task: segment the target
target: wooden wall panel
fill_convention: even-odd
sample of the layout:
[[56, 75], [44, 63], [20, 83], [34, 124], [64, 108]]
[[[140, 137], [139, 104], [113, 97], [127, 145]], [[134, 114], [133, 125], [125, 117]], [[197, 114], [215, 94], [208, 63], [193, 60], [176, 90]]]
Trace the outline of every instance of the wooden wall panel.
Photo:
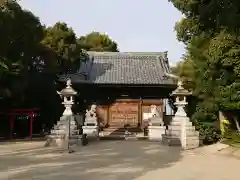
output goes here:
[[163, 101], [160, 99], [145, 99], [141, 100], [131, 99], [118, 99], [114, 103], [110, 105], [98, 106], [97, 110], [97, 114], [101, 122], [104, 122], [105, 126], [107, 123], [109, 126], [116, 127], [122, 127], [127, 124], [131, 126], [136, 126], [139, 124], [137, 123], [142, 124], [142, 117], [143, 113], [150, 113], [151, 111], [150, 105], [156, 105], [159, 112], [160, 112], [161, 116], [163, 116]]
[[112, 126], [120, 126], [122, 127], [127, 124], [131, 126], [137, 126], [139, 118], [138, 115], [139, 115], [138, 110], [139, 112], [139, 103], [133, 102], [128, 102], [120, 101], [122, 102], [117, 102], [110, 106], [109, 111], [109, 125]]

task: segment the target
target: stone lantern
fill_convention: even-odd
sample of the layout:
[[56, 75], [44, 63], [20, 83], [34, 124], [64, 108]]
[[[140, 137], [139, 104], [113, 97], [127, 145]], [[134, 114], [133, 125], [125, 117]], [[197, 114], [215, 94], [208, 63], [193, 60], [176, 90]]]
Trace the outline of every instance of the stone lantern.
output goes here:
[[73, 96], [74, 96], [78, 93], [71, 87], [71, 81], [69, 78], [66, 83], [66, 88], [62, 89], [59, 93], [57, 90], [57, 92], [63, 100], [62, 104], [64, 105], [65, 109], [60, 119], [51, 131], [50, 135], [49, 135], [46, 143], [45, 146], [54, 145], [56, 145], [64, 149], [67, 145], [67, 148], [70, 152], [70, 144], [72, 144], [76, 141], [73, 140], [78, 140], [78, 135], [77, 124], [76, 124], [74, 116], [73, 117], [72, 107], [74, 103]]
[[196, 130], [195, 129], [187, 116], [187, 114], [185, 110], [185, 108], [188, 103], [185, 98], [193, 93], [183, 88], [183, 84], [181, 79], [178, 79], [177, 88], [172, 93], [172, 95], [176, 97], [176, 100], [174, 104], [176, 106], [177, 110], [173, 118], [170, 126], [168, 130], [168, 134], [169, 132], [173, 137], [177, 135], [177, 139], [178, 137], [180, 141], [180, 143], [183, 149], [188, 149], [188, 132], [189, 130], [194, 132]]
[[186, 113], [185, 108], [188, 103], [186, 100], [186, 97], [191, 95], [193, 93], [189, 91], [185, 89], [184, 89], [182, 80], [178, 77], [174, 75], [168, 74], [167, 75], [167, 76], [178, 80], [177, 87], [172, 93], [172, 95], [176, 97], [176, 100], [174, 104], [176, 106], [177, 110], [170, 124], [167, 128], [166, 132], [164, 136], [164, 142], [165, 144], [174, 145], [179, 145], [184, 149], [189, 149], [199, 147], [200, 143], [199, 134], [199, 132], [195, 130], [195, 128]]
[[187, 117], [187, 115], [185, 111], [185, 108], [188, 103], [185, 98], [193, 93], [183, 88], [183, 85], [182, 80], [179, 79], [178, 81], [178, 85], [177, 89], [172, 92], [172, 95], [176, 97], [176, 101], [175, 101], [174, 105], [176, 105], [177, 111], [176, 110], [175, 116]]
[[65, 109], [63, 113], [63, 116], [71, 116], [73, 115], [72, 110], [72, 106], [74, 103], [73, 96], [74, 96], [78, 93], [71, 87], [72, 83], [71, 85], [71, 79], [68, 79], [66, 83], [66, 88], [62, 89], [59, 93], [57, 90], [57, 92], [63, 100], [62, 104], [64, 105]]

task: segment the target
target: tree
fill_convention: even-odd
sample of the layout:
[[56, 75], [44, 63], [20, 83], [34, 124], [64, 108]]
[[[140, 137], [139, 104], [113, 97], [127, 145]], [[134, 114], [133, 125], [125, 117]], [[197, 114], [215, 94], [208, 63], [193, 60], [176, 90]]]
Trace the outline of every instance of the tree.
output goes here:
[[240, 107], [240, 36], [233, 33], [225, 32], [227, 31], [223, 31], [217, 35], [214, 39], [213, 38], [209, 47], [209, 51], [210, 59], [213, 65], [215, 65], [214, 70], [214, 76], [217, 78], [215, 79], [217, 86], [214, 91], [214, 95], [217, 100], [219, 104], [219, 109], [227, 112], [231, 112], [231, 117], [234, 121], [238, 130], [240, 130], [239, 125], [237, 120], [240, 116], [239, 117]]
[[[225, 52], [229, 50], [223, 47], [235, 46], [235, 54], [238, 47], [238, 44], [233, 45], [239, 35], [235, 28], [238, 27], [238, 22], [234, 23], [232, 20], [239, 17], [240, 13], [236, 13], [240, 5], [238, 1], [225, 2], [210, 0], [212, 1], [196, 1], [190, 0], [186, 1], [174, 0], [170, 0], [186, 17], [176, 24], [176, 28], [178, 39], [187, 45], [187, 56], [193, 60], [194, 80], [196, 85], [195, 89], [195, 93], [202, 102], [211, 101], [205, 104], [218, 104], [217, 107], [208, 108], [209, 112], [211, 108], [215, 113], [221, 107], [219, 103], [223, 98], [217, 89], [217, 87], [226, 86], [223, 82], [228, 82], [227, 77], [222, 75], [222, 71], [228, 72], [228, 76], [236, 80], [236, 71], [228, 71], [233, 68], [238, 69], [235, 64], [225, 70], [224, 61]], [[230, 43], [229, 45], [225, 44], [219, 47], [221, 43], [227, 41], [219, 41], [219, 37], [225, 38], [230, 36], [229, 34], [235, 37], [234, 43]], [[232, 61], [236, 62], [234, 53], [232, 53], [233, 57], [228, 57], [228, 61]], [[229, 16], [229, 15], [231, 15], [231, 21]]]
[[1, 99], [7, 99], [4, 103], [4, 107], [8, 107], [7, 103], [11, 106], [25, 106], [22, 104], [37, 102], [37, 98], [35, 98], [40, 96], [31, 97], [30, 94], [36, 94], [34, 88], [36, 85], [32, 86], [32, 82], [36, 81], [39, 85], [40, 90], [43, 79], [33, 79], [33, 77], [47, 77], [42, 73], [47, 73], [49, 77], [44, 79], [47, 80], [51, 79], [52, 84], [55, 77], [57, 67], [56, 61], [57, 59], [55, 53], [49, 48], [43, 44], [41, 42], [44, 36], [44, 29], [39, 20], [39, 19], [30, 12], [22, 9], [19, 4], [13, 1], [8, 1], [1, 6], [0, 15], [0, 32], [1, 36], [0, 47], [0, 87], [0, 95]]
[[[7, 1], [1, 6], [0, 15], [0, 32], [1, 36], [0, 47], [0, 74], [1, 86], [0, 88], [1, 96], [10, 95], [10, 93], [4, 93], [7, 92], [11, 92], [17, 96], [18, 92], [21, 93], [26, 86], [26, 84], [24, 80], [28, 70], [31, 65], [33, 64], [35, 55], [38, 51], [39, 43], [43, 36], [43, 32], [41, 24], [38, 18], [34, 16], [31, 12], [22, 10], [20, 6], [16, 2], [12, 1]], [[19, 88], [14, 88], [15, 83], [19, 81], [23, 81]]]
[[105, 51], [110, 52], [118, 52], [118, 47], [116, 42], [110, 39], [110, 38], [108, 35], [99, 33], [100, 32], [92, 32], [84, 36], [80, 37], [78, 40], [79, 45], [84, 49], [88, 51], [97, 51], [101, 52]]
[[55, 52], [58, 66], [59, 70], [59, 72], [64, 72], [68, 71], [73, 70], [73, 71], [79, 68], [81, 60], [84, 60], [83, 55], [84, 57], [84, 54], [80, 46], [77, 42], [77, 39], [75, 34], [71, 27], [69, 28], [66, 23], [57, 22], [54, 26], [46, 28], [45, 29], [45, 33], [44, 38], [42, 42], [43, 45], [48, 48]]
[[184, 60], [177, 63], [175, 66], [171, 68], [172, 73], [178, 76], [183, 80], [184, 86], [187, 89], [191, 90], [195, 89], [194, 76], [194, 62], [186, 56]]
[[193, 80], [195, 85], [194, 90], [194, 94], [198, 99], [197, 106], [193, 118], [199, 121], [214, 121], [218, 119], [218, 111], [231, 111], [235, 117], [240, 108], [239, 103], [240, 98], [239, 93], [239, 81], [240, 65], [239, 52], [240, 48], [239, 43], [239, 25], [240, 9], [240, 2], [235, 0], [218, 1], [212, 0], [208, 1], [194, 0], [188, 0], [184, 1], [180, 0], [170, 0], [176, 8], [182, 12], [185, 16], [181, 21], [177, 23], [175, 28], [177, 32], [177, 36], [179, 40], [186, 44], [187, 50], [186, 56], [192, 60], [193, 64]]

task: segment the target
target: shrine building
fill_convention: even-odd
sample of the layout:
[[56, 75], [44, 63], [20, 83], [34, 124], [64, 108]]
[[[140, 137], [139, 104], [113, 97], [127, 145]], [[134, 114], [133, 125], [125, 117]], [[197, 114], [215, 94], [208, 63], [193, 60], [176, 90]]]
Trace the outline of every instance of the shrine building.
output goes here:
[[162, 118], [166, 115], [165, 103], [164, 99], [168, 98], [170, 94], [176, 87], [176, 83], [170, 78], [165, 76], [165, 73], [169, 73], [170, 70], [169, 63], [167, 56], [167, 52], [88, 52], [88, 59], [82, 63], [80, 68], [77, 73], [69, 73], [59, 77], [59, 82], [66, 82], [66, 78], [70, 78], [74, 89], [78, 91], [78, 95], [76, 98], [75, 103], [80, 105], [83, 104], [91, 105], [93, 103], [97, 105], [97, 115], [101, 122], [105, 128], [120, 128], [125, 126], [138, 127], [143, 124], [143, 114], [151, 111], [150, 106], [155, 104]]

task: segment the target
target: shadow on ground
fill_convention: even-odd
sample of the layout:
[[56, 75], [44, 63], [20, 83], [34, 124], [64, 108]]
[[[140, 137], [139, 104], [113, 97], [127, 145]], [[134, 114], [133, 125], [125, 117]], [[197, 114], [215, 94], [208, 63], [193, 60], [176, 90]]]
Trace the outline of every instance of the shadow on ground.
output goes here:
[[150, 171], [160, 168], [166, 168], [173, 165], [177, 161], [181, 160], [181, 153], [180, 148], [163, 146], [157, 143], [145, 141], [98, 141], [90, 144], [84, 147], [77, 147], [75, 153], [70, 154], [62, 153], [52, 150], [40, 150], [27, 153], [19, 153], [15, 155], [0, 156], [0, 161], [5, 163], [0, 163], [0, 179], [22, 180], [30, 179], [39, 180], [37, 179], [52, 180], [73, 180], [77, 179], [98, 180], [118, 180], [122, 179], [127, 180], [131, 180], [141, 176]]

